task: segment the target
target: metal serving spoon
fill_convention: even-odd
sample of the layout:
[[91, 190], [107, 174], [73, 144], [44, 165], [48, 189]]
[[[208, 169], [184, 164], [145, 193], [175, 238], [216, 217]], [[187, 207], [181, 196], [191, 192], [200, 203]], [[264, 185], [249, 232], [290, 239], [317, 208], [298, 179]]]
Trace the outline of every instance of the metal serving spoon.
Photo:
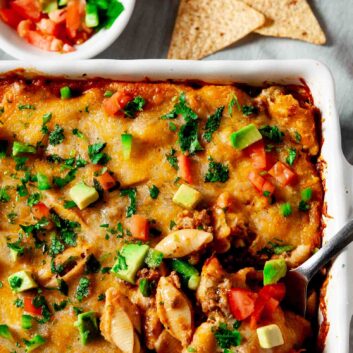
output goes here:
[[318, 251], [300, 266], [292, 270], [288, 271], [284, 280], [287, 289], [285, 301], [287, 305], [300, 315], [304, 316], [306, 311], [307, 303], [307, 288], [310, 281], [316, 273], [332, 259], [337, 255], [349, 244], [353, 241], [353, 220], [351, 220], [330, 240]]

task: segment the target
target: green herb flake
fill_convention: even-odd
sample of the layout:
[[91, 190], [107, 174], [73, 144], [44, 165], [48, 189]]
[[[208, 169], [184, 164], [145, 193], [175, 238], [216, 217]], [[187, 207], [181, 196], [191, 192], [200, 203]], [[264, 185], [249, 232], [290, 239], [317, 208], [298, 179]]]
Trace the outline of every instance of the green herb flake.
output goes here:
[[300, 143], [302, 139], [302, 137], [300, 133], [296, 131], [295, 134], [295, 139], [297, 143]]
[[127, 189], [121, 190], [120, 195], [123, 196], [127, 196], [129, 199], [130, 203], [126, 210], [126, 216], [129, 217], [136, 213], [136, 194], [137, 196], [136, 188], [131, 188]]
[[151, 294], [151, 284], [147, 278], [142, 278], [139, 282], [139, 289], [141, 293], [144, 297], [149, 297]]
[[197, 120], [190, 120], [185, 123], [185, 124], [181, 126], [179, 131], [178, 134], [178, 140], [181, 150], [184, 152], [188, 151], [191, 155], [198, 151], [202, 151], [203, 149], [198, 139], [198, 124]]
[[57, 124], [56, 124], [53, 131], [49, 134], [49, 144], [55, 146], [62, 143], [63, 142], [65, 137], [64, 134], [64, 129]]
[[32, 207], [37, 204], [39, 203], [41, 197], [40, 193], [34, 193], [30, 195], [27, 200], [27, 205], [31, 207]]
[[177, 131], [177, 127], [173, 122], [169, 122], [168, 127], [169, 125], [169, 130], [173, 132]]
[[231, 117], [233, 114], [233, 108], [236, 104], [236, 106], [239, 112], [240, 110], [241, 112], [241, 105], [239, 103], [237, 96], [234, 94], [231, 99], [228, 105], [228, 112]]
[[186, 121], [199, 119], [196, 113], [189, 107], [186, 101], [186, 96], [184, 92], [180, 94], [179, 100], [177, 104], [176, 103], [172, 111], [162, 116], [161, 119], [165, 120], [168, 119], [176, 119], [180, 114], [185, 120]]
[[177, 156], [176, 155], [176, 150], [172, 148], [169, 154], [166, 154], [166, 156], [167, 160], [172, 167], [177, 170], [179, 169]]
[[95, 144], [88, 146], [88, 154], [90, 159], [93, 164], [97, 164], [104, 165], [110, 160], [110, 158], [107, 154], [102, 152], [106, 146], [106, 143], [100, 142]]
[[15, 156], [17, 157], [13, 157], [13, 159], [15, 162], [15, 169], [18, 171], [22, 170], [26, 170], [26, 168], [25, 164], [28, 160], [30, 158], [26, 157], [21, 157]]
[[239, 346], [241, 343], [241, 336], [240, 332], [236, 329], [230, 330], [225, 323], [220, 323], [219, 326], [214, 333], [218, 346], [223, 349], [228, 349], [235, 346]]
[[157, 199], [158, 195], [159, 195], [160, 191], [157, 186], [153, 185], [151, 186], [153, 187], [149, 188], [150, 196], [152, 199]]
[[258, 108], [256, 106], [248, 105], [243, 105], [242, 108], [242, 113], [244, 116], [248, 116], [257, 114], [258, 112]]
[[130, 118], [135, 118], [135, 114], [136, 116], [137, 112], [142, 111], [146, 103], [145, 99], [144, 98], [140, 96], [136, 96], [136, 97], [126, 104], [123, 110], [123, 111], [125, 115], [126, 116]]
[[291, 147], [291, 148], [288, 149], [288, 155], [286, 159], [286, 162], [291, 166], [293, 165], [295, 160], [297, 156], [297, 152], [296, 149]]
[[79, 129], [75, 128], [72, 130], [73, 135], [74, 135], [82, 139], [83, 137], [84, 139], [84, 135]]
[[76, 203], [74, 201], [70, 200], [65, 200], [64, 203], [64, 208], [67, 209], [71, 209], [77, 207]]
[[222, 182], [222, 183], [226, 182], [229, 178], [229, 170], [228, 166], [218, 162], [216, 162], [211, 158], [209, 158], [209, 163], [208, 170], [205, 176], [204, 181], [207, 182], [213, 182], [211, 183], [218, 182]]
[[36, 109], [34, 105], [28, 104], [18, 104], [18, 109], [21, 110], [34, 110]]
[[57, 311], [61, 311], [65, 309], [68, 303], [68, 300], [64, 300], [59, 303], [54, 303], [53, 305], [54, 311], [59, 312]]
[[282, 131], [281, 132], [277, 126], [271, 126], [267, 125], [259, 129], [260, 132], [263, 137], [265, 137], [275, 143], [280, 143], [282, 142], [284, 137], [284, 133]]
[[222, 114], [223, 114], [224, 106], [217, 108], [214, 114], [208, 117], [207, 120], [205, 127], [205, 132], [203, 135], [204, 139], [208, 142], [211, 142], [212, 136], [215, 131], [217, 131], [220, 126], [221, 122]]
[[75, 298], [80, 302], [82, 302], [83, 299], [89, 296], [89, 293], [90, 281], [87, 277], [84, 277], [80, 278], [78, 286], [76, 289]]
[[0, 203], [6, 203], [10, 201], [10, 196], [7, 191], [8, 187], [1, 187], [0, 190]]

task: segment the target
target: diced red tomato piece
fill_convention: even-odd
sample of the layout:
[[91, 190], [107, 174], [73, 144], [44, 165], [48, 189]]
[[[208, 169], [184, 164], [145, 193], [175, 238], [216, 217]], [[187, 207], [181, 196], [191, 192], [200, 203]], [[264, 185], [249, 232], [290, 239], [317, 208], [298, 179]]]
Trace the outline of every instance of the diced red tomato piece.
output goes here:
[[115, 180], [108, 171], [106, 171], [101, 175], [97, 177], [97, 179], [103, 190], [107, 191], [114, 187], [116, 185], [116, 181]]
[[20, 22], [17, 27], [17, 33], [18, 33], [20, 37], [25, 38], [27, 37], [29, 32], [34, 29], [34, 23], [30, 20], [24, 20]]
[[40, 19], [41, 15], [41, 7], [39, 1], [35, 0], [16, 0], [9, 3], [12, 9], [18, 13], [18, 15], [24, 18], [29, 19], [34, 21], [38, 21]]
[[105, 111], [108, 115], [113, 116], [126, 106], [127, 103], [132, 100], [132, 96], [130, 94], [123, 92], [116, 92], [109, 98], [103, 100], [103, 107]]
[[67, 12], [66, 8], [62, 8], [64, 9], [60, 9], [50, 12], [48, 15], [49, 19], [55, 23], [58, 24], [60, 24], [66, 21], [66, 18]]
[[284, 299], [286, 292], [286, 288], [284, 284], [282, 283], [277, 283], [275, 284], [267, 285], [262, 288], [259, 293], [259, 295], [268, 298], [273, 298], [279, 301], [281, 301]]
[[37, 29], [41, 32], [45, 34], [56, 35], [57, 31], [57, 27], [56, 23], [49, 19], [43, 18], [38, 22], [36, 23]]
[[82, 19], [82, 10], [80, 2], [80, 0], [72, 0], [68, 3], [67, 7], [66, 20], [66, 25], [67, 31], [69, 35], [71, 38], [75, 38], [79, 29], [81, 25]]
[[240, 288], [232, 288], [228, 293], [228, 301], [230, 308], [232, 314], [236, 320], [243, 320], [252, 315], [255, 309], [255, 304], [257, 296], [256, 293], [246, 289]]
[[40, 202], [39, 203], [35, 205], [32, 207], [31, 211], [35, 218], [40, 219], [45, 218], [49, 218], [50, 214], [50, 210], [44, 203]]
[[34, 306], [33, 301], [33, 297], [24, 297], [24, 311], [31, 314], [39, 316], [40, 315], [42, 315], [42, 308], [38, 308]]
[[275, 189], [274, 185], [256, 172], [255, 171], [251, 171], [248, 177], [250, 181], [258, 191], [262, 193], [266, 191], [270, 193], [269, 197], [270, 196], [274, 193]]
[[43, 50], [50, 51], [51, 49], [52, 39], [50, 39], [42, 34], [36, 31], [29, 31], [26, 37], [27, 41], [31, 44]]
[[192, 178], [191, 165], [192, 162], [190, 158], [189, 157], [182, 154], [179, 154], [177, 158], [178, 160], [178, 162], [180, 177], [186, 181], [190, 184], [192, 184], [193, 180]]
[[0, 9], [0, 17], [4, 22], [10, 26], [15, 29], [17, 29], [18, 24], [23, 20], [23, 17], [19, 15], [16, 11], [10, 8], [9, 9], [5, 8], [4, 9]]
[[285, 186], [294, 182], [296, 178], [296, 174], [288, 167], [284, 164], [282, 162], [278, 161], [271, 169], [268, 173], [275, 178], [281, 185]]
[[267, 165], [267, 162], [265, 149], [263, 140], [260, 140], [246, 148], [246, 152], [252, 160], [253, 168], [261, 170], [266, 169]]
[[280, 302], [277, 300], [273, 298], [269, 298], [267, 301], [263, 310], [262, 316], [266, 318], [271, 318], [273, 314], [279, 306]]
[[149, 237], [149, 223], [146, 217], [144, 217], [140, 215], [134, 215], [131, 217], [130, 226], [130, 230], [133, 237], [140, 240], [147, 241]]

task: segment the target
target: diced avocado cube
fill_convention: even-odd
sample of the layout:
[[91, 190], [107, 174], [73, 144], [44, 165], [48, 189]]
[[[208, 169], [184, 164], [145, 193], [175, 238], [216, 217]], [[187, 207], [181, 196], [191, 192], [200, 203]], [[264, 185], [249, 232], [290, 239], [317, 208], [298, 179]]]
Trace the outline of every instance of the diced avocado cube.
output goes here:
[[32, 316], [27, 314], [23, 314], [21, 318], [21, 327], [24, 329], [31, 329], [32, 327], [32, 321], [33, 317]]
[[286, 263], [284, 259], [275, 259], [267, 261], [266, 262], [264, 268], [263, 275], [263, 279], [264, 285], [274, 284], [278, 282], [281, 278], [285, 277], [287, 270], [287, 268]]
[[284, 344], [282, 333], [279, 327], [275, 324], [271, 324], [271, 325], [264, 326], [257, 329], [257, 333], [260, 345], [261, 348], [268, 349], [276, 347]]
[[17, 293], [18, 292], [22, 292], [30, 289], [37, 288], [37, 283], [33, 280], [32, 275], [29, 271], [24, 270], [16, 273], [8, 277], [8, 281], [12, 290]]
[[51, 188], [51, 186], [48, 178], [45, 174], [37, 172], [37, 181], [38, 189], [41, 190], [47, 190]]
[[87, 27], [92, 28], [96, 27], [99, 25], [99, 21], [98, 10], [96, 5], [91, 3], [87, 3], [86, 6], [86, 11], [85, 22]]
[[94, 187], [87, 186], [84, 182], [80, 182], [71, 188], [69, 192], [70, 196], [79, 208], [81, 210], [85, 208], [94, 202], [98, 200], [99, 196], [99, 195], [97, 191]]
[[70, 99], [72, 96], [71, 88], [69, 86], [65, 86], [60, 89], [60, 93], [61, 99], [65, 100], [66, 99]]
[[121, 135], [122, 148], [123, 156], [124, 160], [129, 160], [131, 155], [132, 147], [132, 143], [133, 137], [131, 134], [125, 133]]
[[175, 194], [173, 198], [173, 202], [182, 207], [189, 209], [193, 209], [200, 200], [201, 198], [201, 194], [200, 192], [185, 184], [182, 184], [179, 188]]
[[161, 265], [164, 256], [163, 253], [157, 250], [153, 249], [149, 249], [145, 262], [146, 263], [148, 267], [153, 268], [159, 267]]
[[24, 340], [25, 345], [26, 347], [25, 351], [28, 352], [30, 352], [36, 349], [45, 343], [46, 341], [41, 335], [37, 334], [29, 340]]
[[254, 124], [250, 124], [246, 126], [231, 134], [231, 142], [233, 146], [234, 147], [240, 150], [245, 149], [245, 148], [262, 139], [262, 135], [261, 134]]
[[15, 141], [13, 144], [12, 150], [12, 154], [13, 156], [17, 156], [25, 153], [34, 154], [36, 153], [36, 149], [35, 147], [31, 145], [25, 144]]
[[2, 337], [8, 340], [13, 340], [13, 337], [8, 326], [9, 325], [3, 324], [1, 324], [0, 327], [0, 337]]
[[77, 320], [74, 324], [78, 329], [79, 331], [81, 342], [84, 346], [85, 345], [89, 342], [88, 341], [92, 339], [99, 334], [99, 330], [98, 326], [96, 313], [93, 311], [89, 311], [91, 312], [87, 312], [79, 314]]
[[130, 283], [135, 285], [135, 277], [137, 272], [142, 266], [149, 250], [149, 246], [141, 244], [127, 244], [123, 246], [118, 254], [118, 258], [112, 268], [111, 272], [115, 273], [117, 277]]

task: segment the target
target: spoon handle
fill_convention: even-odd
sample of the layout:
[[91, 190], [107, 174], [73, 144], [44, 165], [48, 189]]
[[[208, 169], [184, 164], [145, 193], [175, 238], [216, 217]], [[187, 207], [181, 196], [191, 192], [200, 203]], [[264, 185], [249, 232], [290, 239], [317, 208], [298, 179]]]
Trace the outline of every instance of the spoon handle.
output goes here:
[[324, 266], [333, 258], [337, 255], [349, 244], [353, 241], [353, 220], [350, 220], [344, 227], [319, 250], [312, 256], [300, 266], [296, 270], [300, 272], [310, 281], [313, 276]]

